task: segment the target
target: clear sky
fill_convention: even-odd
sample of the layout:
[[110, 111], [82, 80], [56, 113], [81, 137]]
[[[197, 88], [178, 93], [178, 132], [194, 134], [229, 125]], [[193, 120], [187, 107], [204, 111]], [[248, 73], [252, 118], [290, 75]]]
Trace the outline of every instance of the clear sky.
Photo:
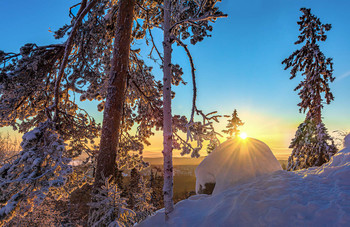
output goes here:
[[[328, 40], [320, 46], [326, 57], [334, 58], [334, 74], [337, 79], [330, 85], [336, 100], [323, 109], [323, 119], [330, 132], [337, 130], [350, 130], [350, 107], [349, 103], [350, 93], [350, 29], [349, 25], [350, 17], [350, 1], [346, 0], [222, 0], [220, 7], [223, 12], [228, 14], [228, 18], [218, 20], [214, 25], [214, 30], [211, 38], [207, 38], [202, 42], [190, 47], [195, 62], [198, 82], [198, 103], [200, 108], [207, 112], [216, 110], [221, 114], [230, 114], [236, 108], [240, 117], [246, 124], [241, 128], [250, 136], [261, 140], [268, 144], [278, 158], [286, 159], [290, 152], [288, 146], [298, 126], [303, 120], [305, 116], [299, 113], [297, 105], [299, 97], [293, 90], [300, 80], [300, 76], [290, 82], [288, 71], [284, 71], [281, 62], [300, 46], [293, 45], [299, 33], [297, 23], [302, 12], [298, 11], [302, 7], [312, 8], [312, 13], [319, 17], [322, 23], [332, 23], [332, 29], [328, 34]], [[40, 45], [61, 42], [53, 39], [52, 34], [48, 30], [56, 30], [62, 25], [69, 22], [68, 7], [78, 2], [74, 0], [10, 0], [0, 0], [0, 49], [6, 52], [18, 52], [21, 45], [30, 42], [34, 42]], [[183, 50], [179, 47], [174, 46], [173, 62], [178, 63], [184, 67], [185, 79], [189, 84], [175, 89], [177, 95], [173, 104], [173, 114], [189, 114], [191, 103], [191, 88], [189, 63]], [[162, 144], [161, 138], [158, 134], [152, 141], [152, 146], [146, 148], [145, 156], [161, 156]], [[100, 122], [102, 114], [98, 113], [94, 104], [87, 102], [83, 104]], [[217, 127], [221, 130], [226, 126], [226, 118]], [[158, 68], [154, 72], [157, 78], [161, 78], [161, 72]], [[158, 41], [161, 34], [157, 33]], [[141, 42], [134, 45], [143, 45]]]

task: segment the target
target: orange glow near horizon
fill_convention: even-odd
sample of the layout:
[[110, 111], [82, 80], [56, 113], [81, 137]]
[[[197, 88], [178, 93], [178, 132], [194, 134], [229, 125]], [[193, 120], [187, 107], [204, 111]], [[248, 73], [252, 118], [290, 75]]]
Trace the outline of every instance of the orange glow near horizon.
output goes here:
[[[297, 127], [302, 120], [294, 121], [291, 119], [282, 118], [275, 116], [270, 116], [263, 113], [257, 114], [257, 111], [249, 110], [242, 110], [240, 113], [240, 117], [245, 123], [240, 129], [242, 133], [245, 132], [249, 132], [249, 137], [260, 140], [268, 145], [276, 157], [281, 160], [287, 160], [292, 150], [288, 148], [291, 140], [294, 137]], [[154, 136], [149, 139], [151, 146], [145, 146], [143, 155], [147, 158], [162, 158], [163, 142], [163, 136], [161, 131], [156, 131]], [[0, 135], [9, 132], [11, 136], [16, 137], [21, 142], [22, 133], [15, 132], [9, 127], [4, 127], [0, 129]], [[226, 127], [227, 123], [226, 119], [221, 119], [219, 123], [214, 125], [217, 132], [221, 132]], [[207, 141], [203, 143], [203, 148], [200, 152], [201, 157], [207, 155], [206, 149]], [[173, 150], [173, 157], [182, 157], [180, 154], [181, 150]], [[218, 137], [221, 143], [225, 142], [228, 136], [222, 133], [222, 137]], [[335, 128], [330, 128], [330, 130], [335, 130]], [[242, 135], [239, 136], [243, 141]], [[99, 143], [98, 139], [94, 142]], [[185, 138], [185, 134], [181, 136]], [[185, 156], [189, 158], [189, 155]], [[195, 142], [193, 145], [196, 146]]]
[[[240, 112], [240, 117], [245, 123], [240, 129], [243, 135], [239, 135], [242, 141], [246, 141], [248, 137], [247, 132], [249, 132], [249, 137], [257, 139], [268, 145], [278, 160], [287, 160], [292, 150], [288, 148], [291, 140], [294, 136], [299, 122], [288, 119], [280, 118], [276, 116], [270, 116], [263, 113], [257, 114], [256, 111], [249, 110], [243, 111]], [[158, 158], [162, 157], [161, 151], [163, 150], [162, 141], [163, 141], [162, 132], [158, 131], [150, 140], [152, 146], [145, 146], [144, 156]], [[215, 124], [215, 128], [217, 132], [221, 132], [227, 125], [226, 119], [222, 119], [219, 124]], [[207, 156], [206, 148], [207, 142], [204, 141], [203, 148], [200, 152], [200, 156]], [[228, 136], [222, 133], [222, 137], [219, 137], [220, 143], [226, 142]], [[173, 150], [173, 157], [182, 157], [179, 150]]]

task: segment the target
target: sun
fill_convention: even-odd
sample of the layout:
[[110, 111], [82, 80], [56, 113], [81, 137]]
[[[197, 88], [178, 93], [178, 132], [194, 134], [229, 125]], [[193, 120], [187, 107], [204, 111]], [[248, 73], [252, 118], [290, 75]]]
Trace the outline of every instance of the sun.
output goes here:
[[244, 140], [245, 139], [247, 138], [247, 133], [243, 132], [241, 132], [239, 136], [240, 136], [240, 138]]

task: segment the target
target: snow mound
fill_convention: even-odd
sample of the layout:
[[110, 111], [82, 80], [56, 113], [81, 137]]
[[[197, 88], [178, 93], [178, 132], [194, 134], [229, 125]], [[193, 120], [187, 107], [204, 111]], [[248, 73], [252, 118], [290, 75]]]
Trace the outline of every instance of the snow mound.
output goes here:
[[164, 211], [160, 210], [153, 216], [140, 223], [139, 226], [180, 226], [184, 227], [199, 226], [207, 227], [216, 226], [349, 226], [350, 220], [350, 148], [348, 147], [341, 151], [331, 158], [330, 162], [321, 166], [293, 172], [279, 171], [254, 178], [244, 183], [233, 186], [227, 190], [213, 195], [196, 195], [180, 202], [175, 205], [175, 209], [169, 216], [169, 221], [165, 224], [164, 219]]
[[223, 143], [204, 159], [195, 170], [196, 180], [196, 190], [197, 194], [201, 193], [207, 183], [215, 183], [215, 187], [213, 193], [214, 194], [220, 193], [233, 185], [251, 178], [263, 175], [264, 174], [274, 172], [282, 169], [279, 163], [267, 145], [261, 141], [251, 138], [243, 139], [238, 138], [230, 140]]
[[344, 140], [344, 147], [346, 148], [350, 148], [350, 134], [346, 136]]

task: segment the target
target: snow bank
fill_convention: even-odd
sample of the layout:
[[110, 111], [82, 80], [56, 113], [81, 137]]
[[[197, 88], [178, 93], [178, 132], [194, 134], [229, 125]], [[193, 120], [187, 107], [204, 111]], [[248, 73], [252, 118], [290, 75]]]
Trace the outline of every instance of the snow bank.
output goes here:
[[202, 161], [196, 169], [195, 171], [196, 177], [196, 190], [197, 194], [205, 188], [205, 183], [215, 183], [213, 194], [219, 193], [225, 190], [235, 184], [246, 180], [255, 177], [282, 169], [279, 163], [267, 145], [261, 141], [252, 138], [248, 138], [243, 141], [240, 137], [235, 139], [229, 140], [223, 143]]
[[337, 153], [328, 163], [320, 167], [311, 168], [294, 172], [280, 171], [275, 172], [254, 178], [247, 182], [233, 186], [227, 190], [213, 195], [199, 195], [193, 196], [176, 204], [175, 209], [170, 215], [168, 223], [164, 224], [164, 211], [160, 210], [157, 214], [143, 221], [139, 226], [180, 226], [184, 227], [197, 226], [305, 226], [349, 226], [350, 220], [350, 146]]
[[350, 134], [346, 136], [344, 140], [344, 147], [346, 148], [350, 148]]

